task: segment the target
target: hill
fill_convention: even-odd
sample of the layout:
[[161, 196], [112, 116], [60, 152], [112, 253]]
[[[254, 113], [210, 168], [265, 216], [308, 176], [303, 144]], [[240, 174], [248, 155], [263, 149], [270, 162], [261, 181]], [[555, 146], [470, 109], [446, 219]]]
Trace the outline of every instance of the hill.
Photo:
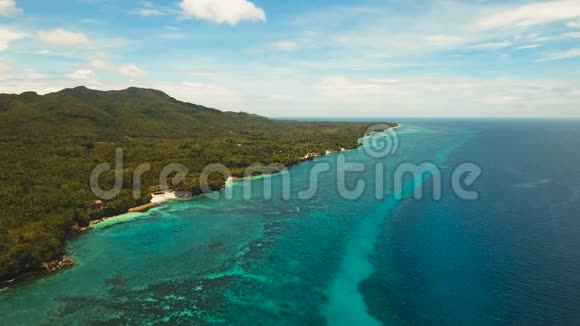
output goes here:
[[270, 119], [244, 113], [223, 112], [202, 106], [179, 101], [160, 91], [147, 89], [131, 88], [120, 91], [101, 91], [91, 90], [84, 87], [78, 87], [42, 96], [29, 92], [18, 95], [0, 95], [0, 132], [5, 136], [23, 137], [38, 136], [60, 136], [65, 127], [67, 136], [97, 137], [114, 139], [125, 136], [132, 137], [157, 137], [176, 138], [196, 136], [218, 128], [260, 127]]
[[[356, 141], [370, 125], [366, 123], [346, 123], [279, 121], [251, 114], [227, 112], [179, 101], [158, 90], [134, 88], [118, 91], [99, 91], [78, 87], [44, 95], [28, 92], [20, 94], [0, 94], [0, 280], [16, 277], [30, 271], [39, 270], [42, 263], [63, 256], [66, 240], [75, 226], [86, 226], [91, 220], [126, 212], [129, 208], [147, 203], [151, 196], [135, 199], [132, 195], [132, 173], [139, 164], [150, 163], [153, 169], [144, 175], [141, 186], [144, 194], [158, 189], [160, 170], [169, 163], [179, 163], [188, 167], [190, 174], [176, 189], [199, 193], [199, 173], [207, 164], [221, 163], [228, 167], [234, 175], [243, 175], [245, 168], [253, 163], [293, 165], [306, 154], [357, 147]], [[97, 198], [90, 190], [89, 181], [90, 173], [97, 164], [106, 163], [113, 165], [116, 147], [124, 150], [124, 181], [122, 194], [98, 207], [94, 203]], [[216, 190], [225, 183], [221, 175], [212, 175], [209, 186]], [[114, 184], [114, 175], [112, 170], [101, 178], [102, 188]]]

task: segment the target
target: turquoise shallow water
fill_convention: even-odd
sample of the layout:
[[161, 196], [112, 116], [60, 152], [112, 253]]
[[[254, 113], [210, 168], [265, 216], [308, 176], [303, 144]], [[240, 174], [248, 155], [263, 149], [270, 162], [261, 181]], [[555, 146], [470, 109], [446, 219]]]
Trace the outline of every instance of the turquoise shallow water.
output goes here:
[[[242, 198], [243, 182], [232, 185], [233, 199], [198, 198], [169, 203], [145, 213], [128, 215], [108, 222], [70, 242], [69, 250], [79, 263], [72, 269], [0, 292], [0, 323], [8, 325], [69, 325], [102, 324], [153, 325], [160, 324], [299, 325], [464, 324], [506, 324], [530, 321], [580, 321], [578, 297], [572, 289], [580, 286], [579, 223], [573, 216], [579, 212], [578, 169], [562, 157], [576, 159], [559, 145], [562, 139], [579, 142], [578, 127], [573, 122], [409, 121], [399, 132], [399, 151], [385, 158], [372, 158], [361, 149], [342, 153], [347, 162], [364, 163], [367, 171], [348, 174], [347, 186], [352, 189], [358, 179], [368, 183], [363, 196], [355, 201], [342, 198], [337, 191], [336, 170], [338, 153], [290, 168], [291, 198], [284, 201], [281, 194], [282, 175], [252, 180], [252, 200]], [[402, 200], [392, 196], [392, 182], [385, 183], [385, 197], [376, 199], [374, 189], [376, 184], [374, 168], [378, 162], [386, 165], [386, 180], [399, 162], [426, 162], [436, 163], [443, 171], [444, 188], [442, 200], [408, 198], [414, 187], [432, 185], [432, 178], [407, 179]], [[481, 200], [466, 203], [454, 196], [446, 183], [451, 169], [464, 160], [480, 163], [485, 173], [473, 187], [481, 191]], [[317, 194], [310, 200], [299, 200], [299, 192], [308, 189], [311, 167], [327, 162], [332, 170], [321, 175]], [[262, 185], [272, 181], [273, 198], [264, 199]], [[552, 159], [537, 155], [539, 151], [550, 155]], [[535, 137], [540, 130], [541, 142]]]

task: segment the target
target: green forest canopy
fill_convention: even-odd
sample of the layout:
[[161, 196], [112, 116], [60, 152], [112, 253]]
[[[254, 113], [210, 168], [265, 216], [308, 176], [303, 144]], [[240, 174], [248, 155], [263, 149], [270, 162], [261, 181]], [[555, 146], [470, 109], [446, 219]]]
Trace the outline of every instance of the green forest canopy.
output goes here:
[[[65, 242], [73, 225], [85, 226], [93, 219], [125, 213], [128, 208], [147, 203], [150, 197], [135, 200], [132, 196], [132, 172], [140, 163], [150, 163], [154, 169], [144, 175], [142, 183], [143, 193], [149, 193], [158, 186], [160, 170], [169, 163], [181, 163], [189, 168], [188, 178], [179, 186], [181, 190], [200, 192], [196, 175], [209, 163], [223, 163], [235, 174], [242, 175], [245, 168], [256, 161], [265, 164], [279, 163], [289, 166], [307, 153], [355, 147], [357, 139], [368, 129], [370, 123], [352, 123], [281, 121], [245, 113], [226, 112], [179, 101], [157, 90], [134, 88], [118, 91], [99, 91], [78, 87], [42, 96], [32, 92], [0, 95], [0, 280], [12, 278], [40, 267], [40, 263], [63, 256]], [[113, 166], [115, 147], [124, 149], [125, 169], [124, 189], [118, 197], [105, 202], [104, 209], [97, 209], [94, 204], [96, 198], [89, 188], [89, 174], [98, 163], [108, 162]], [[215, 190], [223, 184], [223, 179], [216, 175], [210, 182]], [[113, 173], [105, 175], [105, 183], [113, 183]]]

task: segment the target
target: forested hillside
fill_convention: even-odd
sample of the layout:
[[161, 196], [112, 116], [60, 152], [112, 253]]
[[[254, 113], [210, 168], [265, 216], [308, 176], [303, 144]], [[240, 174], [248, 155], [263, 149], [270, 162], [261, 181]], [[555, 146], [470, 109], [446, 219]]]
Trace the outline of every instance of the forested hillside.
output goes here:
[[[126, 212], [128, 208], [148, 202], [150, 198], [146, 196], [139, 200], [132, 199], [132, 173], [140, 163], [150, 163], [154, 169], [144, 175], [142, 187], [145, 194], [155, 190], [159, 182], [159, 171], [169, 163], [181, 163], [189, 168], [189, 176], [180, 186], [181, 190], [199, 191], [197, 174], [209, 163], [222, 163], [239, 176], [253, 162], [292, 164], [307, 153], [355, 147], [357, 140], [370, 125], [366, 123], [339, 123], [279, 121], [244, 113], [225, 112], [179, 101], [159, 91], [135, 88], [119, 91], [102, 92], [78, 87], [42, 96], [29, 92], [18, 95], [0, 94], [0, 280], [15, 277], [27, 271], [38, 269], [42, 262], [59, 257], [63, 254], [65, 242], [73, 225], [85, 226], [94, 219]], [[94, 207], [96, 198], [89, 188], [89, 174], [98, 163], [114, 163], [115, 148], [123, 148], [125, 156], [124, 189], [119, 197], [104, 202], [103, 207]], [[217, 189], [223, 184], [223, 178], [214, 175], [212, 186]], [[113, 172], [104, 176], [104, 184], [113, 182]]]

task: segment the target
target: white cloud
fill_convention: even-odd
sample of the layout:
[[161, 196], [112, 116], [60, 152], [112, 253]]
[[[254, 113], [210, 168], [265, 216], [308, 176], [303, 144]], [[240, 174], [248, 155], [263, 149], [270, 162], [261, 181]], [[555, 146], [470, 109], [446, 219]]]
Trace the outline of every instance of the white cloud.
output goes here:
[[181, 7], [186, 15], [193, 17], [197, 19], [209, 21], [217, 23], [226, 23], [232, 25], [234, 25], [242, 21], [266, 21], [266, 15], [263, 9], [256, 7], [252, 2], [245, 0], [182, 0]]
[[272, 48], [279, 50], [287, 51], [291, 51], [296, 50], [300, 48], [300, 46], [296, 41], [288, 40], [280, 40], [273, 43], [272, 44]]
[[393, 83], [390, 80], [386, 82], [381, 80], [356, 80], [343, 76], [328, 76], [322, 78], [320, 85], [321, 95], [326, 97], [339, 98], [358, 98], [362, 96], [377, 95], [385, 94], [387, 84]]
[[227, 88], [222, 86], [205, 83], [193, 82], [186, 81], [182, 84], [187, 89], [193, 94], [197, 96], [228, 96], [232, 95], [232, 91]]
[[90, 65], [96, 69], [109, 72], [114, 72], [118, 70], [116, 65], [113, 64], [109, 62], [102, 60], [93, 60]]
[[473, 45], [472, 48], [477, 49], [500, 49], [508, 47], [512, 45], [512, 43], [507, 41], [502, 41], [498, 42], [490, 42]]
[[[487, 79], [460, 77], [400, 77], [395, 80], [388, 77], [382, 79], [369, 76], [340, 75], [321, 78], [313, 76], [299, 76], [275, 80], [267, 77], [269, 71], [256, 71], [247, 79], [256, 80], [257, 84], [239, 82], [239, 78], [226, 74], [214, 82], [200, 82], [195, 79], [185, 82], [156, 81], [152, 80], [136, 81], [109, 81], [100, 83], [94, 80], [83, 80], [82, 84], [98, 89], [122, 89], [132, 86], [159, 89], [178, 99], [224, 110], [240, 110], [274, 116], [294, 116], [298, 117], [315, 116], [353, 117], [436, 116], [466, 116], [470, 117], [483, 116], [580, 116], [576, 106], [580, 100], [580, 88], [575, 79], [541, 77], [514, 79], [507, 78]], [[45, 76], [41, 79], [24, 79], [19, 75], [9, 79], [0, 79], [0, 88], [6, 93], [18, 93], [32, 90], [42, 93], [56, 91], [66, 87], [78, 86], [79, 80], [58, 76]], [[271, 110], [274, 103], [276, 110]]]
[[517, 49], [523, 50], [524, 49], [529, 49], [538, 48], [542, 46], [542, 44], [528, 44], [530, 45], [525, 45], [517, 47]]
[[464, 42], [464, 40], [462, 37], [447, 35], [429, 35], [424, 37], [425, 41], [429, 44], [436, 47], [452, 47], [460, 44]]
[[473, 101], [491, 104], [508, 104], [522, 100], [522, 96], [508, 95], [487, 95], [489, 96], [475, 97]]
[[26, 69], [25, 71], [24, 69], [23, 79], [30, 80], [38, 80], [46, 78], [47, 77], [43, 74], [36, 71], [32, 69]]
[[[580, 0], [560, 0], [549, 2], [530, 3], [535, 0], [518, 1], [519, 5], [499, 5], [495, 2], [483, 1], [457, 1], [438, 0], [427, 3], [424, 10], [407, 14], [385, 10], [385, 6], [375, 5], [338, 6], [323, 12], [316, 11], [314, 15], [300, 15], [300, 23], [295, 23], [300, 29], [315, 30], [316, 34], [309, 35], [307, 43], [303, 42], [299, 34], [295, 37], [287, 37], [260, 47], [255, 53], [274, 50], [294, 51], [312, 47], [333, 52], [329, 57], [336, 60], [340, 57], [345, 61], [358, 57], [360, 62], [364, 60], [377, 62], [399, 58], [408, 61], [455, 49], [495, 50], [535, 44], [547, 44], [558, 39], [562, 36], [553, 34], [553, 30], [538, 26], [533, 29], [491, 29], [499, 18], [518, 24], [535, 24], [540, 21], [559, 19], [561, 24], [571, 20], [563, 17], [580, 15], [580, 9], [567, 10], [560, 7], [574, 1], [580, 7]], [[364, 12], [364, 19], [354, 18], [352, 12]], [[473, 27], [475, 21], [490, 30], [480, 30]], [[540, 17], [536, 17], [534, 12], [539, 10]], [[536, 39], [531, 39], [530, 35], [536, 35]], [[502, 13], [510, 17], [503, 18]]]
[[561, 51], [548, 53], [543, 56], [539, 61], [549, 61], [567, 59], [571, 58], [580, 57], [580, 48], [575, 48], [565, 51]]
[[162, 11], [158, 9], [150, 8], [139, 8], [141, 9], [136, 9], [130, 13], [134, 14], [147, 17], [152, 16], [162, 16], [166, 14]]
[[580, 32], [571, 32], [563, 34], [563, 37], [568, 38], [580, 38]]
[[193, 69], [195, 70], [184, 71], [188, 76], [195, 77], [210, 78], [218, 76], [218, 74], [216, 71], [207, 69], [201, 69], [197, 70]]
[[[418, 31], [412, 33], [406, 30], [401, 31], [397, 31], [395, 27], [385, 26], [379, 25], [375, 26], [367, 26], [363, 27], [359, 30], [355, 30], [339, 33], [321, 33], [318, 39], [312, 39], [310, 44], [314, 44], [319, 48], [330, 48], [334, 49], [339, 53], [356, 53], [354, 56], [370, 58], [383, 61], [387, 58], [400, 57], [407, 58], [410, 56], [420, 56], [462, 47], [467, 44], [473, 42], [470, 38], [466, 36], [450, 34], [432, 34], [428, 32]], [[377, 33], [375, 30], [389, 30], [389, 34]]]
[[[41, 71], [50, 75], [44, 79], [23, 79], [21, 70], [13, 73], [12, 84], [5, 80], [0, 83], [2, 89], [40, 90], [51, 87], [67, 87], [95, 83], [92, 74], [104, 79], [99, 87], [120, 88], [131, 85], [161, 89], [177, 98], [221, 109], [236, 109], [271, 115], [289, 116], [340, 115], [382, 116], [391, 115], [435, 116], [440, 115], [579, 115], [574, 110], [580, 101], [578, 82], [573, 79], [575, 72], [561, 65], [553, 67], [548, 77], [541, 69], [518, 80], [509, 80], [511, 73], [504, 68], [511, 64], [518, 71], [529, 66], [528, 55], [516, 59], [516, 53], [510, 52], [511, 57], [488, 65], [476, 76], [463, 68], [488, 58], [479, 53], [462, 51], [470, 48], [491, 49], [530, 49], [544, 46], [541, 52], [554, 57], [550, 50], [557, 50], [566, 33], [570, 37], [578, 30], [566, 28], [565, 24], [576, 20], [568, 18], [550, 26], [535, 26], [529, 29], [510, 28], [481, 31], [470, 29], [475, 21], [498, 13], [496, 2], [476, 1], [437, 0], [426, 4], [425, 10], [406, 14], [387, 10], [381, 5], [365, 10], [362, 18], [352, 15], [350, 8], [344, 9], [341, 17], [323, 19], [317, 17], [307, 24], [287, 26], [275, 36], [257, 44], [248, 41], [241, 48], [257, 48], [267, 54], [267, 61], [258, 56], [248, 60], [235, 60], [237, 44], [232, 45], [230, 55], [216, 57], [209, 53], [196, 59], [197, 70], [192, 67], [191, 57], [181, 50], [164, 54], [173, 58], [154, 77], [165, 76], [169, 81], [162, 81], [152, 78], [137, 79], [148, 74], [141, 68], [154, 68], [153, 62], [160, 56], [157, 52], [142, 61], [132, 61], [133, 52], [109, 50], [110, 56], [98, 56], [72, 48], [45, 48], [94, 62], [63, 71], [58, 64], [47, 69], [45, 63], [53, 59], [46, 56], [32, 63], [35, 68], [43, 67]], [[90, 46], [83, 48], [103, 51], [110, 43], [110, 38], [94, 39], [91, 33]], [[217, 19], [222, 13], [215, 11], [210, 18], [194, 17], [230, 25], [245, 19]], [[555, 88], [576, 87], [576, 95], [556, 96]], [[156, 7], [140, 4], [140, 8], [171, 14], [171, 8]], [[176, 27], [160, 25], [159, 32], [167, 31], [181, 34], [182, 30]], [[135, 40], [135, 44], [128, 41], [123, 44], [128, 49], [138, 49], [144, 45]], [[305, 51], [296, 57], [292, 51], [314, 48], [318, 51]], [[524, 91], [520, 85], [538, 87], [536, 91]], [[230, 0], [213, 0], [209, 6], [221, 6], [220, 2]], [[280, 55], [272, 50], [289, 51]], [[186, 30], [193, 40], [196, 34]], [[525, 26], [518, 22], [508, 26]], [[520, 4], [539, 0], [523, 0]], [[183, 70], [189, 64], [191, 71]]]
[[75, 46], [88, 45], [89, 41], [88, 37], [84, 34], [79, 32], [75, 32], [67, 30], [60, 28], [49, 30], [42, 30], [37, 33], [37, 36], [40, 41], [51, 45], [64, 46]]
[[12, 42], [22, 39], [26, 37], [26, 34], [20, 32], [9, 28], [6, 28], [0, 27], [0, 51], [3, 51], [7, 49]]
[[21, 11], [21, 9], [17, 8], [15, 1], [16, 0], [0, 0], [0, 16], [9, 16], [19, 14]]
[[483, 31], [507, 27], [525, 27], [562, 21], [580, 17], [580, 1], [576, 0], [558, 0], [556, 1], [549, 1], [530, 3], [518, 6], [504, 6], [478, 20], [474, 25], [475, 29]]
[[[372, 79], [357, 78], [345, 75], [340, 77], [322, 78], [319, 85], [319, 97], [308, 98], [306, 103], [300, 103], [307, 107], [317, 106], [317, 111], [311, 113], [307, 110], [293, 113], [293, 116], [314, 116], [324, 114], [335, 116], [363, 117], [396, 116], [514, 116], [580, 116], [576, 109], [580, 96], [574, 79], [525, 78], [521, 79], [502, 78], [498, 79], [486, 79], [458, 77], [406, 77], [392, 83], [374, 83]], [[290, 104], [286, 107], [280, 102], [279, 110], [289, 110]]]
[[95, 79], [95, 76], [92, 70], [86, 69], [79, 69], [68, 75], [68, 77], [73, 79], [88, 80]]
[[137, 66], [133, 64], [129, 64], [119, 65], [106, 61], [102, 60], [93, 60], [90, 65], [95, 69], [107, 72], [118, 73], [126, 76], [132, 78], [142, 78], [146, 76], [147, 72]]
[[146, 72], [137, 66], [133, 64], [130, 64], [126, 65], [121, 65], [119, 68], [119, 72], [124, 75], [133, 78], [141, 78], [146, 76], [147, 74]]
[[5, 62], [1, 61], [0, 62], [0, 79], [5, 79], [10, 76], [13, 71], [13, 69], [11, 65]]
[[567, 23], [566, 24], [567, 27], [572, 28], [576, 28], [580, 27], [580, 20], [576, 20], [578, 21], [571, 21]]
[[[305, 49], [309, 49], [320, 48], [329, 45], [328, 42], [330, 40], [323, 41], [323, 35], [321, 35], [317, 32], [310, 31], [306, 31], [295, 37], [286, 39], [280, 39], [255, 49], [254, 53], [260, 53], [260, 52], [276, 50], [277, 51], [295, 51]], [[326, 34], [327, 38], [330, 34]]]
[[289, 95], [285, 94], [284, 94], [275, 93], [270, 95], [271, 100], [276, 101], [288, 101], [292, 99]]

